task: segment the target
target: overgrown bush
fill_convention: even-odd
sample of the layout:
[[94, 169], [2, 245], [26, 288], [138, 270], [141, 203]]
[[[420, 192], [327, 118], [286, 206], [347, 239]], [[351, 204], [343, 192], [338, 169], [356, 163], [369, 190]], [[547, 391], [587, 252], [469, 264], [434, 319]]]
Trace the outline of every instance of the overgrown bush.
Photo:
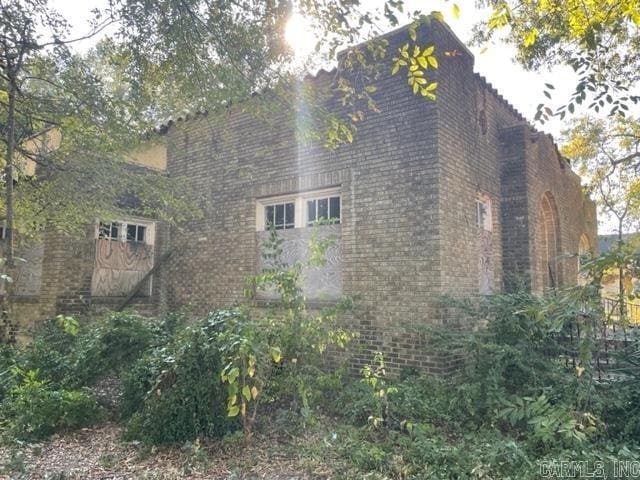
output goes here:
[[236, 318], [242, 322], [242, 314], [238, 311], [219, 311], [177, 333], [167, 345], [150, 350], [124, 375], [124, 388], [122, 404], [122, 415], [128, 419], [127, 436], [153, 444], [180, 443], [202, 437], [220, 437], [238, 426], [237, 421], [228, 419], [225, 405], [227, 394], [219, 376], [222, 366], [220, 348], [217, 337], [225, 319]]
[[288, 409], [304, 421], [310, 418], [312, 411], [312, 400], [317, 397], [316, 378], [323, 375], [328, 348], [342, 348], [356, 335], [339, 324], [339, 314], [352, 310], [352, 299], [346, 298], [319, 312], [310, 312], [306, 307], [302, 277], [303, 267], [318, 267], [323, 265], [326, 251], [333, 242], [332, 238], [319, 238], [318, 230], [314, 228], [309, 246], [311, 255], [306, 263], [298, 261], [290, 265], [282, 260], [282, 241], [272, 227], [269, 237], [263, 245], [263, 256], [269, 267], [259, 274], [248, 280], [245, 295], [251, 299], [258, 290], [275, 291], [280, 299], [272, 303], [264, 312], [249, 314], [239, 322], [235, 317], [226, 318], [217, 338], [223, 355], [224, 367], [221, 372], [221, 378], [228, 387], [227, 411], [230, 417], [240, 416], [245, 434], [251, 435], [261, 404], [272, 403], [282, 409]]
[[78, 322], [78, 326], [72, 329], [62, 320], [71, 318], [61, 316], [44, 322], [37, 330], [31, 343], [16, 351], [14, 361], [22, 370], [38, 370], [40, 378], [45, 379], [55, 386], [63, 388], [75, 388], [90, 385], [106, 374], [116, 375], [127, 369], [147, 350], [166, 341], [171, 332], [175, 327], [176, 320], [170, 315], [169, 320], [144, 317], [136, 314], [125, 312], [115, 312], [93, 319], [88, 319]]
[[163, 324], [156, 319], [147, 318], [131, 313], [119, 312], [110, 314], [94, 321], [78, 336], [77, 343], [72, 355], [73, 367], [73, 378], [69, 378], [69, 383], [79, 385], [90, 384], [105, 374], [110, 372], [116, 374], [126, 370], [150, 348], [166, 340], [167, 335], [163, 328]]
[[78, 428], [90, 425], [99, 421], [102, 417], [102, 411], [91, 394], [85, 391], [77, 390], [64, 390], [54, 389], [45, 381], [39, 379], [36, 371], [15, 373], [21, 378], [18, 384], [9, 390], [6, 397], [0, 406], [0, 416], [5, 427], [4, 432], [11, 438], [26, 440], [38, 440], [58, 431]]

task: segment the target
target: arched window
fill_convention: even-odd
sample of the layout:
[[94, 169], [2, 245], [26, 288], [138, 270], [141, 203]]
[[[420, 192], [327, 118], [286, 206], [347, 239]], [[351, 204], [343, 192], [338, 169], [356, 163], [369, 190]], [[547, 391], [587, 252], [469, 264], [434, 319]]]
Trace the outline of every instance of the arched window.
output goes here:
[[559, 226], [557, 210], [554, 198], [550, 192], [546, 192], [543, 196], [538, 210], [534, 250], [535, 252], [535, 268], [533, 282], [533, 290], [537, 293], [542, 293], [547, 289], [556, 287], [562, 284], [561, 271], [558, 264], [558, 258], [560, 254], [560, 243]]

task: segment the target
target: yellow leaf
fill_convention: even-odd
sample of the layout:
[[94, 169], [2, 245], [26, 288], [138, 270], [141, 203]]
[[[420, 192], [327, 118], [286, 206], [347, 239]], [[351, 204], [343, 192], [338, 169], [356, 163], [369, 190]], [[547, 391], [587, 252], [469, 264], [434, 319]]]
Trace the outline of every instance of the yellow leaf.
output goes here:
[[460, 16], [460, 8], [458, 4], [454, 2], [453, 7], [453, 14], [456, 19], [458, 19]]
[[400, 64], [396, 63], [393, 68], [392, 71], [392, 75], [395, 75], [399, 70], [399, 65]]
[[428, 56], [427, 59], [430, 65], [434, 68], [438, 68], [438, 62], [435, 56]]
[[421, 57], [418, 57], [418, 61], [421, 67], [426, 69], [428, 66], [427, 60], [423, 56], [419, 56]]
[[419, 90], [419, 86], [418, 83], [414, 83], [413, 86], [413, 91], [414, 95], [417, 94], [418, 90]]
[[253, 399], [254, 400], [257, 398], [258, 394], [259, 393], [257, 388], [254, 385], [251, 389], [251, 396]]
[[424, 50], [422, 55], [426, 57], [432, 55], [435, 49], [435, 47], [433, 46], [429, 46], [431, 47], [428, 47]]
[[413, 57], [417, 57], [420, 53], [420, 47], [416, 45], [414, 48]]
[[534, 27], [533, 29], [526, 33], [525, 37], [523, 41], [523, 45], [526, 47], [533, 45], [536, 41], [537, 37], [539, 33], [538, 29]]
[[281, 350], [277, 347], [271, 347], [271, 354], [272, 358], [275, 363], [279, 363], [281, 359]]
[[427, 83], [427, 80], [421, 77], [417, 77], [419, 78], [416, 78], [416, 83], [420, 84], [418, 85], [423, 85]]
[[433, 82], [426, 87], [427, 91], [432, 91], [436, 89], [438, 84], [437, 82]]
[[585, 369], [582, 367], [578, 367], [580, 366], [576, 367], [576, 373], [577, 377], [579, 377], [584, 373]]

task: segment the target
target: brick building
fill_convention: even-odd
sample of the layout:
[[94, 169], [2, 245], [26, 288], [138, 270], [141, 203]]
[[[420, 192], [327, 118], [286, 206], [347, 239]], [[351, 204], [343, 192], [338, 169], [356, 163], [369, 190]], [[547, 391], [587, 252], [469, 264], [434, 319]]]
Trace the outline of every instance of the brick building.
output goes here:
[[[147, 219], [124, 219], [116, 225], [98, 224], [89, 228], [85, 239], [69, 239], [57, 234], [48, 236], [31, 268], [31, 288], [18, 301], [22, 317], [32, 319], [67, 311], [118, 304], [137, 283], [145, 284], [133, 304], [147, 311], [189, 305], [198, 312], [242, 301], [243, 280], [260, 269], [260, 245], [267, 222], [273, 222], [284, 240], [284, 255], [289, 260], [304, 257], [312, 220], [331, 217], [336, 223], [317, 228], [337, 239], [323, 268], [307, 271], [305, 291], [310, 302], [324, 303], [344, 294], [361, 296], [354, 317], [364, 345], [384, 351], [391, 365], [440, 370], [450, 364], [420, 346], [419, 335], [405, 333], [413, 326], [444, 324], [455, 320], [444, 306], [443, 295], [468, 296], [524, 287], [540, 293], [546, 288], [576, 283], [577, 259], [564, 256], [597, 247], [595, 205], [581, 194], [580, 181], [549, 136], [538, 132], [473, 69], [474, 57], [446, 25], [437, 22], [419, 33], [418, 44], [435, 44], [437, 52], [456, 51], [457, 55], [439, 55], [437, 102], [414, 96], [401, 75], [391, 76], [389, 67], [377, 81], [374, 97], [380, 112], [367, 114], [352, 143], [330, 151], [317, 144], [299, 142], [294, 132], [295, 114], [285, 111], [266, 117], [252, 113], [251, 101], [225, 110], [170, 123], [163, 130], [162, 143], [149, 157], [155, 166], [186, 178], [202, 199], [203, 218], [172, 229]], [[331, 88], [341, 73], [340, 69], [305, 79], [316, 88]], [[387, 34], [390, 53], [407, 40], [406, 30]], [[363, 352], [359, 361], [370, 361], [369, 353]], [[342, 114], [335, 100], [328, 104]]]

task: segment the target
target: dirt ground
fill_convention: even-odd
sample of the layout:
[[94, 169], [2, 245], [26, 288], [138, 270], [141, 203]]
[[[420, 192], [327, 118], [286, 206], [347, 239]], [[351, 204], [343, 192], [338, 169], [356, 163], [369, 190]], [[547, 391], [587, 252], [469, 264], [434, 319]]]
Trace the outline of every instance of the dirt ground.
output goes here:
[[306, 464], [302, 455], [296, 452], [295, 440], [253, 439], [250, 445], [246, 446], [241, 438], [203, 444], [187, 444], [183, 447], [154, 449], [135, 443], [121, 441], [122, 426], [109, 423], [101, 426], [55, 436], [43, 443], [0, 448], [0, 479], [92, 480], [97, 479], [121, 480], [128, 479], [213, 479], [246, 480], [254, 479], [295, 480], [328, 479], [336, 478], [327, 466]]

